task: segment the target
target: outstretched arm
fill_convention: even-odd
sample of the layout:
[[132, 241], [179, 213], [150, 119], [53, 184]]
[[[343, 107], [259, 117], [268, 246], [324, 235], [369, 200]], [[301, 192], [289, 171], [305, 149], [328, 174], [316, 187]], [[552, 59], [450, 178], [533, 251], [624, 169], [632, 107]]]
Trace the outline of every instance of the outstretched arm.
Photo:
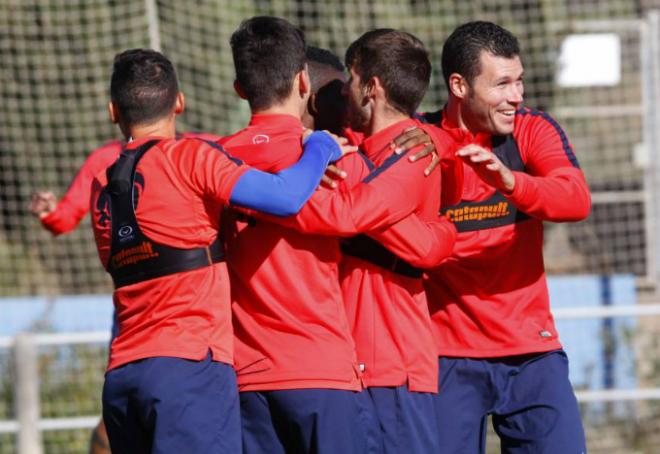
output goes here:
[[95, 150], [88, 156], [59, 203], [52, 192], [48, 191], [37, 192], [33, 197], [30, 207], [31, 212], [40, 219], [42, 225], [54, 235], [58, 235], [69, 232], [75, 229], [83, 217], [87, 214], [89, 207], [92, 181], [95, 175], [112, 164], [117, 158], [121, 151], [121, 141], [115, 140]]
[[522, 132], [515, 138], [525, 165], [526, 172], [511, 171], [489, 150], [477, 145], [470, 145], [458, 151], [458, 155], [485, 182], [498, 189], [519, 209], [529, 215], [541, 220], [557, 222], [580, 221], [589, 214], [591, 203], [589, 190], [583, 173], [563, 130], [546, 113], [524, 115], [520, 121], [524, 122], [524, 135]]

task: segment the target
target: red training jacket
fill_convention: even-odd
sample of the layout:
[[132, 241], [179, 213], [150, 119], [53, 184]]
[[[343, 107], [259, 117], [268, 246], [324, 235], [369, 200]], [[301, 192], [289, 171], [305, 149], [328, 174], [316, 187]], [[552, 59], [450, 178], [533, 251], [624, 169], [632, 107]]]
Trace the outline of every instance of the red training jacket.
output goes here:
[[[261, 218], [257, 219], [235, 213], [227, 224], [227, 251], [230, 275], [235, 336], [235, 365], [240, 391], [322, 388], [352, 390], [361, 390], [360, 373], [344, 307], [338, 276], [339, 244], [336, 238], [303, 234]], [[288, 115], [254, 115], [246, 129], [219, 141], [232, 155], [261, 170], [275, 172], [296, 162], [300, 158], [303, 126], [299, 119]], [[351, 178], [357, 178], [364, 163], [356, 153], [341, 159], [341, 165]], [[332, 192], [321, 188], [318, 192]]]
[[[584, 220], [590, 210], [590, 194], [583, 174], [564, 131], [548, 114], [524, 108], [516, 112], [514, 135], [526, 172], [515, 172], [515, 190], [505, 198], [518, 209], [532, 217], [512, 224], [481, 230], [458, 232], [455, 250], [451, 257], [429, 273], [425, 282], [433, 324], [438, 354], [442, 356], [488, 358], [548, 351], [561, 347], [550, 310], [542, 253], [543, 243], [543, 221], [563, 222]], [[482, 181], [468, 165], [464, 165], [465, 181], [463, 193], [463, 201], [485, 200], [496, 190]], [[453, 135], [460, 144], [479, 142], [487, 147], [491, 146], [489, 136], [474, 138], [467, 131], [458, 129], [451, 119], [442, 119], [439, 127]]]
[[[111, 344], [108, 370], [139, 359], [158, 356], [168, 356], [196, 360], [202, 360], [210, 350], [214, 360], [233, 364], [233, 351], [229, 283], [226, 266], [224, 262], [206, 267], [156, 278], [121, 287], [114, 291], [113, 298], [120, 332]], [[187, 249], [209, 246], [218, 235], [221, 211], [229, 202], [232, 189], [240, 177], [250, 167], [239, 165], [217, 150], [204, 142], [192, 139], [163, 139], [146, 153], [136, 167], [143, 183], [135, 186], [139, 192], [136, 217], [143, 233], [153, 241], [173, 247]], [[101, 196], [107, 183], [106, 172], [103, 168], [92, 181], [91, 213], [95, 239], [102, 264], [107, 267], [110, 253], [111, 237], [108, 206]], [[133, 141], [126, 146], [132, 150], [155, 137]]]
[[[423, 160], [410, 164], [406, 155], [394, 155], [390, 146], [392, 140], [410, 126], [417, 125], [433, 135], [438, 151], [452, 156], [454, 142], [445, 134], [435, 132], [411, 119], [397, 123], [364, 141], [363, 150], [379, 166], [354, 188], [345, 187], [333, 192], [317, 192], [297, 217], [285, 220], [303, 231], [345, 235], [368, 227], [369, 235], [403, 259], [416, 266], [434, 266], [450, 254], [455, 236], [455, 229], [448, 221], [437, 216], [440, 199], [440, 171], [425, 178], [423, 172], [428, 163]], [[367, 386], [399, 386], [407, 383], [410, 391], [437, 392], [437, 361], [434, 349], [428, 310], [421, 280], [397, 274], [361, 258], [345, 254], [341, 267], [342, 288], [352, 334], [355, 340], [359, 360], [364, 369], [364, 381]], [[394, 224], [402, 215], [408, 217]], [[456, 181], [460, 181], [460, 176], [452, 176]]]
[[[367, 386], [399, 386], [407, 383], [409, 391], [426, 392], [438, 392], [438, 368], [427, 302], [421, 278], [403, 276], [357, 257], [345, 254], [341, 268], [342, 288], [359, 360], [364, 366], [364, 380]], [[414, 211], [422, 220], [440, 220], [437, 236], [425, 241], [440, 243], [444, 248], [441, 259], [448, 257], [452, 251], [456, 235], [454, 226], [444, 218], [438, 218], [438, 208], [440, 204], [441, 173], [436, 171], [426, 178], [422, 173], [424, 165], [398, 166], [397, 171], [411, 174], [416, 187], [408, 187], [409, 204], [414, 206]], [[367, 138], [362, 145], [362, 149], [368, 158], [377, 166], [383, 166], [392, 155], [389, 143], [407, 128], [419, 123], [413, 120], [406, 120], [397, 123]], [[404, 238], [421, 238], [418, 230], [406, 229], [405, 221], [401, 221], [389, 229], [378, 233], [370, 233], [372, 237], [388, 248]], [[397, 256], [413, 265], [425, 259], [425, 255], [415, 255], [413, 249], [406, 254], [399, 247]], [[452, 147], [436, 143], [436, 148]], [[445, 139], [445, 143], [451, 144], [451, 140]]]

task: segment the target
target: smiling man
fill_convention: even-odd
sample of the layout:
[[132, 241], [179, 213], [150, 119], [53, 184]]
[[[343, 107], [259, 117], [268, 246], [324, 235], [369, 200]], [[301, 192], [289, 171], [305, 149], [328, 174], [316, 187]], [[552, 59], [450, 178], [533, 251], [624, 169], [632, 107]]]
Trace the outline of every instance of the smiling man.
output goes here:
[[589, 190], [570, 143], [561, 127], [546, 113], [523, 108], [523, 68], [517, 39], [507, 30], [488, 22], [471, 22], [457, 27], [443, 47], [442, 68], [449, 95], [448, 101], [442, 112], [426, 115], [426, 119], [448, 132], [464, 146], [458, 153], [464, 164], [463, 198], [458, 204], [442, 207], [442, 212], [455, 223], [458, 231], [456, 246], [451, 257], [429, 273], [425, 282], [439, 359], [438, 427], [442, 452], [485, 452], [486, 416], [492, 415], [494, 427], [501, 439], [502, 453], [576, 453], [587, 452], [577, 403], [568, 378], [567, 358], [561, 347], [550, 310], [543, 260], [543, 221], [565, 222], [583, 220], [591, 210]]

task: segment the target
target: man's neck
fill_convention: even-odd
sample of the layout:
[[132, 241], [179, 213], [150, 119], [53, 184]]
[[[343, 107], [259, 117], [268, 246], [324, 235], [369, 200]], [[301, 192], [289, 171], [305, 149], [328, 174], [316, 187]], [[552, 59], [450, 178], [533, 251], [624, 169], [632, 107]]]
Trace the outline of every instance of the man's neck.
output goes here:
[[365, 137], [370, 137], [398, 122], [409, 119], [410, 117], [395, 109], [389, 106], [383, 106], [383, 107], [375, 109], [370, 122], [365, 132]]
[[304, 107], [301, 103], [294, 100], [285, 100], [284, 102], [273, 105], [265, 109], [252, 112], [252, 115], [289, 115], [301, 120]]
[[150, 124], [143, 124], [127, 127], [125, 133], [127, 139], [131, 138], [136, 140], [147, 137], [151, 137], [176, 138], [176, 128], [175, 117], [173, 114], [170, 118], [162, 119]]
[[470, 128], [466, 119], [463, 111], [462, 106], [458, 99], [451, 95], [450, 95], [446, 105], [443, 111], [443, 114], [449, 124], [460, 129], [466, 130], [472, 132], [470, 133], [475, 134], [479, 131], [474, 131]]

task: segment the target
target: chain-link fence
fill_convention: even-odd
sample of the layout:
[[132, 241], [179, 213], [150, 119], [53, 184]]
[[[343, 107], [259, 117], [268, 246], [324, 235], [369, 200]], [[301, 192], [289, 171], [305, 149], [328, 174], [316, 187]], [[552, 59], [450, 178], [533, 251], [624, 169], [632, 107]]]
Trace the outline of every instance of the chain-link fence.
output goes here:
[[[124, 48], [157, 45], [175, 62], [189, 105], [179, 124], [181, 129], [227, 134], [245, 125], [249, 107], [233, 93], [233, 68], [227, 39], [242, 19], [258, 14], [277, 14], [303, 27], [309, 43], [329, 48], [341, 56], [350, 42], [372, 27], [404, 28], [418, 35], [430, 49], [434, 65], [432, 85], [421, 109], [436, 110], [444, 103], [445, 91], [438, 64], [443, 41], [455, 26], [470, 19], [489, 19], [510, 28], [520, 38], [526, 70], [526, 105], [551, 112], [568, 133], [594, 193], [594, 211], [589, 220], [579, 224], [549, 226], [547, 263], [550, 272], [633, 273], [652, 282], [656, 267], [651, 233], [656, 230], [648, 201], [658, 189], [644, 174], [656, 167], [643, 144], [651, 116], [645, 103], [658, 83], [643, 55], [649, 44], [642, 38], [649, 10], [660, 2], [573, 0], [424, 1], [372, 0], [284, 1], [266, 0], [181, 2], [91, 1], [80, 2], [0, 0], [1, 115], [0, 128], [0, 251], [0, 295], [108, 293], [108, 281], [98, 264], [88, 225], [54, 242], [27, 213], [26, 206], [33, 191], [50, 187], [60, 196], [90, 150], [119, 134], [107, 119], [108, 81], [113, 55]], [[585, 86], [557, 83], [566, 39], [577, 34], [613, 35], [620, 49], [619, 79], [608, 85]]]
[[[660, 273], [660, 241], [656, 241], [660, 203], [660, 18], [651, 11], [660, 8], [660, 0], [330, 0], [278, 0], [128, 1], [0, 0], [0, 224], [0, 297], [106, 294], [112, 289], [99, 264], [88, 221], [71, 234], [53, 239], [28, 212], [27, 205], [34, 190], [51, 189], [60, 197], [90, 151], [120, 134], [107, 119], [106, 107], [112, 59], [117, 52], [132, 47], [157, 47], [174, 61], [187, 101], [187, 110], [178, 123], [181, 131], [206, 131], [224, 135], [243, 127], [249, 117], [249, 107], [232, 92], [234, 75], [228, 39], [243, 19], [259, 14], [279, 15], [302, 27], [310, 44], [328, 48], [341, 56], [349, 44], [366, 30], [377, 27], [404, 28], [419, 37], [430, 49], [434, 66], [431, 86], [421, 110], [438, 110], [447, 98], [439, 65], [442, 43], [456, 25], [472, 19], [492, 20], [512, 30], [520, 39], [525, 67], [526, 105], [548, 111], [565, 128], [593, 192], [593, 213], [585, 222], [546, 226], [546, 265], [550, 273], [634, 274], [641, 289], [654, 293]], [[43, 418], [96, 415], [105, 352], [89, 346], [43, 347], [39, 354], [44, 394], [40, 399]], [[651, 401], [632, 403], [624, 414], [615, 404], [590, 403], [586, 406], [609, 405], [597, 418], [588, 420], [591, 452], [653, 452], [658, 407]], [[610, 79], [572, 80], [565, 74], [575, 62], [574, 44], [589, 37], [611, 42]], [[654, 322], [640, 322], [631, 344], [640, 354], [634, 365], [639, 386], [657, 386], [660, 380]], [[86, 446], [87, 429], [44, 431], [46, 452], [83, 452]], [[7, 349], [0, 349], [0, 420], [14, 420], [12, 361]], [[15, 451], [16, 434], [0, 430], [0, 454]]]

